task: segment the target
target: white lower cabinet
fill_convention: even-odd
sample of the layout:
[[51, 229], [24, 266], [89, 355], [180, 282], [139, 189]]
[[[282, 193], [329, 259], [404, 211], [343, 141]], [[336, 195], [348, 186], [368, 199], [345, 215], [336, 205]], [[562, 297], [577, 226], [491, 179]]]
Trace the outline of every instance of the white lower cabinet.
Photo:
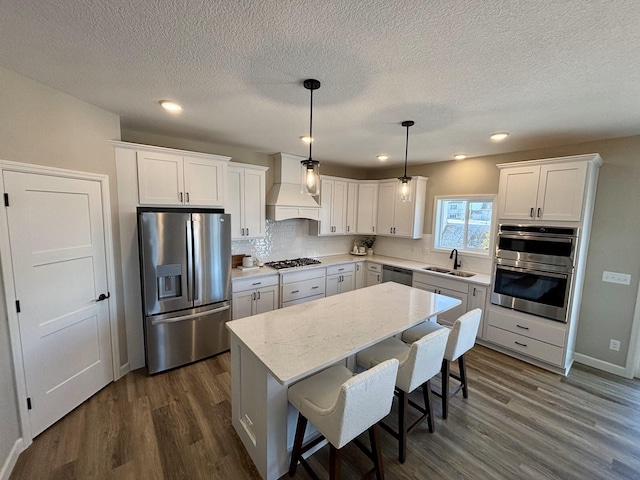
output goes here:
[[563, 366], [564, 360], [564, 346], [568, 328], [565, 324], [533, 316], [496, 306], [491, 306], [488, 312], [485, 340], [548, 363], [558, 366]]
[[363, 288], [367, 286], [366, 270], [366, 266], [365, 262], [355, 262], [355, 289]]
[[468, 311], [478, 308], [482, 308], [482, 314], [479, 328], [477, 338], [484, 338], [485, 332], [486, 305], [487, 295], [487, 289], [486, 287], [470, 284], [469, 288], [467, 306]]
[[326, 273], [326, 283], [325, 296], [330, 296], [354, 290], [355, 288], [355, 279], [356, 275], [354, 262], [348, 264], [336, 265], [328, 267]]
[[382, 264], [369, 263], [367, 262], [366, 286], [370, 286], [382, 283]]
[[281, 288], [280, 292], [281, 298], [280, 304], [282, 308], [293, 305], [303, 303], [325, 297], [325, 286], [326, 268], [312, 268], [314, 269], [303, 270], [281, 274], [280, 281]]
[[249, 278], [245, 279], [237, 280], [232, 283], [232, 320], [267, 312], [278, 308], [278, 301], [279, 279], [279, 275], [269, 275], [269, 276]]

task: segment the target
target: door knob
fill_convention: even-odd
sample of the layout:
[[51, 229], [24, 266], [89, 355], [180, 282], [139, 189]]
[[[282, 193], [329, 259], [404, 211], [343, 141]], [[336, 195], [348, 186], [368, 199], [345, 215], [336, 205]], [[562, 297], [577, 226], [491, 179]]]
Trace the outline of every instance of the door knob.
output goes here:
[[107, 292], [106, 296], [104, 293], [100, 294], [97, 300], [95, 301], [98, 302], [103, 301], [109, 298], [110, 298], [110, 292]]

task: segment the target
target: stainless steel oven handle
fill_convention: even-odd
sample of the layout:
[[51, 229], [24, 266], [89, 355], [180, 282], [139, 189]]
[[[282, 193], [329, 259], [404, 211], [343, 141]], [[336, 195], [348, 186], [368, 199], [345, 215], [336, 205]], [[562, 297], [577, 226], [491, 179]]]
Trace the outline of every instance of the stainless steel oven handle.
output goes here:
[[573, 243], [574, 237], [566, 238], [568, 237], [554, 237], [538, 235], [534, 236], [532, 235], [528, 235], [506, 234], [502, 233], [497, 236], [501, 238], [520, 240], [527, 240], [540, 241], [560, 243]]
[[507, 270], [520, 273], [528, 273], [547, 276], [557, 278], [568, 278], [570, 274], [555, 273], [549, 272], [542, 270], [538, 270], [523, 268], [514, 267], [502, 265], [496, 265], [496, 270], [500, 269]]

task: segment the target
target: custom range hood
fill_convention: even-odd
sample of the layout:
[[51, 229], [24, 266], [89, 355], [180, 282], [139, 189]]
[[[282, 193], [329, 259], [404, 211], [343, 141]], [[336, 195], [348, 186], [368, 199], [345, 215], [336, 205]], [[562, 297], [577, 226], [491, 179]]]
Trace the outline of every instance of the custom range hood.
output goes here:
[[274, 162], [274, 183], [267, 196], [266, 203], [266, 218], [272, 220], [284, 220], [296, 218], [319, 220], [320, 216], [320, 206], [312, 196], [301, 192], [301, 161], [306, 158], [279, 152], [273, 156]]

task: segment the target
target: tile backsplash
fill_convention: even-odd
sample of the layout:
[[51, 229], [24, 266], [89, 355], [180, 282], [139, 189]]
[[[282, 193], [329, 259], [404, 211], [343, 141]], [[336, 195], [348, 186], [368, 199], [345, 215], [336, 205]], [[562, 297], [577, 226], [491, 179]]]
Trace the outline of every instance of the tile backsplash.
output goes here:
[[[366, 237], [357, 235], [333, 236], [323, 236], [309, 235], [309, 220], [299, 219], [293, 219], [282, 221], [267, 220], [265, 237], [260, 239], [240, 240], [232, 240], [232, 254], [244, 254], [251, 255], [265, 262], [303, 257], [315, 257], [347, 253], [352, 249], [354, 241]], [[424, 235], [422, 239], [416, 240], [377, 236], [373, 247], [375, 254], [382, 255], [420, 262], [431, 265], [449, 266], [453, 263], [449, 258], [449, 252], [432, 251], [432, 235]], [[462, 264], [461, 269], [490, 274], [492, 259], [473, 256], [460, 255], [459, 259]]]

